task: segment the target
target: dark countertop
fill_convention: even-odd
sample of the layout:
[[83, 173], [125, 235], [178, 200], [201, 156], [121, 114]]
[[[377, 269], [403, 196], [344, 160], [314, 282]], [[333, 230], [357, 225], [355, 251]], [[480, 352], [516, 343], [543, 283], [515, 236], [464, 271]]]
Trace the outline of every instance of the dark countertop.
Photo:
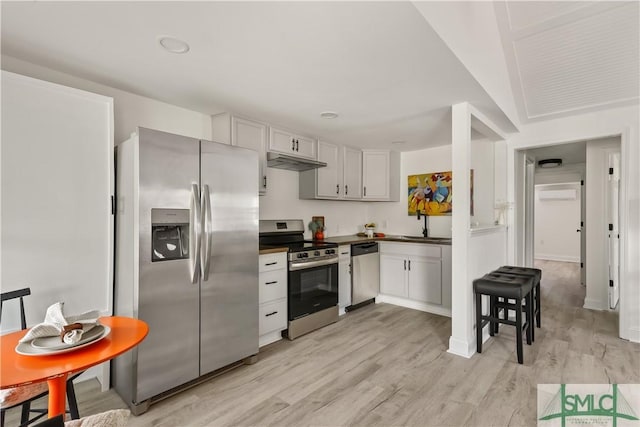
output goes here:
[[337, 236], [327, 237], [324, 241], [331, 243], [336, 243], [340, 245], [374, 241], [402, 242], [411, 243], [433, 244], [438, 245], [451, 245], [451, 238], [426, 238], [419, 236], [409, 236], [387, 235], [384, 237], [372, 237], [374, 238], [363, 237], [356, 235], [347, 235], [345, 236]]

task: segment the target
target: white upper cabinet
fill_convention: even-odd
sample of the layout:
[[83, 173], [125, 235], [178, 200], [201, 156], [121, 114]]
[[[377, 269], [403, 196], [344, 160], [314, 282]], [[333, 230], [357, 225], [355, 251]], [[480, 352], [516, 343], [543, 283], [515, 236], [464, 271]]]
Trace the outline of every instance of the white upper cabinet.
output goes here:
[[363, 150], [363, 190], [362, 199], [366, 200], [383, 201], [399, 201], [399, 153], [386, 150]]
[[259, 190], [262, 195], [267, 191], [267, 179], [266, 150], [268, 143], [268, 126], [263, 123], [234, 116], [227, 113], [212, 116], [212, 137], [213, 141], [237, 146], [253, 150], [259, 152]]
[[344, 163], [343, 170], [343, 194], [345, 199], [362, 199], [362, 150], [349, 147], [343, 147], [343, 159]]
[[312, 170], [300, 172], [299, 197], [303, 199], [317, 199], [360, 200], [362, 192], [362, 151], [351, 147], [345, 147], [324, 141], [318, 141], [318, 160], [327, 163], [327, 166]]
[[317, 158], [316, 147], [316, 141], [315, 139], [295, 134], [289, 131], [277, 128], [270, 127], [269, 150], [281, 153], [299, 157], [307, 158], [315, 160]]
[[342, 158], [340, 155], [340, 148], [336, 145], [322, 141], [318, 141], [318, 160], [327, 163], [327, 167], [317, 168], [317, 196], [324, 198], [339, 198], [342, 190]]

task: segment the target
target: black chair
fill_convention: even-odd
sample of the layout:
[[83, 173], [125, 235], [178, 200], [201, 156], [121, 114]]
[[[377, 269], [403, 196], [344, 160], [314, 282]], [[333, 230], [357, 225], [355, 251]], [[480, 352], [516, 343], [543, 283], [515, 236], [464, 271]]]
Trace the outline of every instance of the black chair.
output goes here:
[[[534, 283], [534, 279], [530, 277], [501, 274], [493, 272], [473, 281], [473, 285], [476, 301], [476, 328], [477, 352], [482, 354], [482, 330], [489, 323], [489, 334], [493, 337], [499, 323], [511, 325], [516, 327], [516, 341], [517, 359], [519, 364], [523, 364], [522, 331], [526, 330], [526, 340], [528, 345], [532, 344], [533, 314], [533, 300], [532, 291]], [[486, 315], [482, 313], [482, 295], [490, 296], [489, 311]], [[515, 311], [516, 321], [510, 320], [508, 314], [509, 310]], [[501, 319], [499, 313], [502, 309], [505, 315]], [[524, 323], [522, 316], [524, 310], [525, 316]]]
[[510, 274], [519, 276], [534, 277], [534, 283], [533, 293], [534, 303], [534, 314], [537, 327], [541, 328], [541, 291], [540, 286], [542, 275], [542, 270], [536, 268], [532, 268], [513, 266], [503, 266], [493, 272], [495, 273]]
[[[5, 415], [5, 411], [18, 406], [22, 407], [20, 427], [26, 426], [31, 423], [47, 415], [47, 409], [31, 409], [31, 402], [48, 395], [48, 387], [46, 382], [38, 383], [1, 391], [5, 393], [3, 400], [0, 415], [0, 426], [4, 427]], [[21, 319], [21, 329], [26, 329], [26, 319], [23, 298], [31, 294], [29, 287], [23, 289], [1, 293], [0, 306], [0, 322], [2, 317], [2, 309], [5, 301], [13, 300], [19, 298], [20, 313]], [[66, 385], [66, 390], [69, 407], [69, 412], [72, 419], [80, 419], [79, 415], [73, 382], [82, 372], [69, 376]], [[39, 414], [31, 419], [28, 418], [32, 412]]]

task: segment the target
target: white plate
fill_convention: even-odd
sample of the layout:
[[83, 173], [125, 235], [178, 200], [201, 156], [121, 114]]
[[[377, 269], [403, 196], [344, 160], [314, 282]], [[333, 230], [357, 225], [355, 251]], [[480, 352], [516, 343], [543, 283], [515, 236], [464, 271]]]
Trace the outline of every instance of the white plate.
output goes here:
[[83, 335], [83, 337], [78, 343], [72, 344], [63, 344], [59, 342], [60, 337], [47, 337], [46, 339], [52, 338], [59, 341], [55, 344], [59, 344], [52, 348], [49, 347], [37, 347], [32, 344], [38, 339], [40, 345], [42, 346], [44, 338], [39, 338], [32, 341], [33, 342], [19, 343], [14, 350], [19, 354], [29, 356], [39, 356], [60, 354], [76, 350], [87, 346], [99, 341], [105, 337], [110, 333], [110, 327], [102, 325], [98, 325]]
[[74, 347], [99, 338], [103, 331], [103, 326], [98, 324], [82, 334], [81, 338], [78, 342], [71, 344], [62, 342], [60, 336], [53, 336], [36, 338], [31, 341], [31, 345], [35, 348], [47, 350], [56, 350]]

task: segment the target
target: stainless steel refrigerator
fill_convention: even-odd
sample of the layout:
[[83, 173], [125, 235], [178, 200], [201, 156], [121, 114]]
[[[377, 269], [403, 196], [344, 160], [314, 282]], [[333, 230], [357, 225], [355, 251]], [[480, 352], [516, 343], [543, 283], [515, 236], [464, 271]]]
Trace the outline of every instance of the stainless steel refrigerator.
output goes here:
[[213, 371], [257, 354], [258, 348], [258, 153], [251, 150], [142, 128], [116, 148], [116, 189], [117, 195], [115, 313], [138, 318], [148, 323], [150, 331], [145, 340], [134, 350], [114, 360], [112, 377], [117, 391], [136, 414], [146, 411], [148, 405], [163, 394]]

